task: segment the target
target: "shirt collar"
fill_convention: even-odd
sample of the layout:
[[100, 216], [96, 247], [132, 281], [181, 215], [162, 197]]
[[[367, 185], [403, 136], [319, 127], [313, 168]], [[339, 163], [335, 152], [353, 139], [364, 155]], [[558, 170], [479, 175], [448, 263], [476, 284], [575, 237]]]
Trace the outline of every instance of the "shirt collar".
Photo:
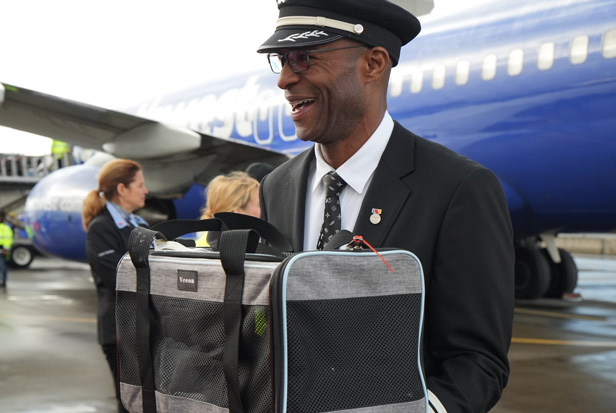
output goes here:
[[[382, 121], [373, 134], [359, 150], [341, 166], [336, 171], [341, 178], [356, 192], [360, 194], [364, 192], [367, 183], [375, 170], [386, 147], [394, 127], [394, 123], [389, 113], [386, 111]], [[312, 191], [314, 193], [321, 183], [323, 176], [334, 169], [324, 160], [320, 150], [320, 145], [316, 144], [314, 149], [316, 160], [315, 178], [313, 182]]]
[[108, 201], [106, 205], [107, 209], [110, 213], [117, 227], [120, 229], [124, 228], [132, 224], [132, 225], [136, 227], [147, 222], [142, 218], [137, 215], [128, 213], [122, 208], [118, 205], [110, 201]]

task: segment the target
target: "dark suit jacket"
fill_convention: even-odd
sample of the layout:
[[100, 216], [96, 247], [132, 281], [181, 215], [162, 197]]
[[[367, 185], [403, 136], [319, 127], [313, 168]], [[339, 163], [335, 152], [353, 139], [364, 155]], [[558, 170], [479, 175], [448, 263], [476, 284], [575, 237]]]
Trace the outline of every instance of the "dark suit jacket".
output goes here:
[[[511, 223], [504, 194], [496, 177], [482, 166], [442, 146], [413, 134], [396, 122], [392, 135], [375, 173], [362, 205], [353, 232], [362, 236], [375, 247], [394, 247], [409, 250], [417, 255], [423, 265], [426, 288], [426, 303], [423, 351], [427, 386], [450, 412], [487, 411], [498, 401], [509, 376], [508, 351], [512, 333], [514, 289], [514, 255]], [[306, 188], [310, 164], [315, 160], [312, 148], [278, 167], [264, 179], [261, 186], [261, 217], [276, 226], [292, 243], [296, 251], [301, 251], [303, 246]], [[382, 209], [382, 221], [375, 226], [369, 220], [373, 208]]]
[[98, 300], [98, 340], [101, 345], [116, 344], [115, 304], [116, 274], [117, 266], [121, 258], [128, 250], [128, 239], [133, 228], [130, 224], [123, 228], [119, 229], [109, 212], [106, 208], [90, 222], [86, 238], [86, 252], [97, 290]]

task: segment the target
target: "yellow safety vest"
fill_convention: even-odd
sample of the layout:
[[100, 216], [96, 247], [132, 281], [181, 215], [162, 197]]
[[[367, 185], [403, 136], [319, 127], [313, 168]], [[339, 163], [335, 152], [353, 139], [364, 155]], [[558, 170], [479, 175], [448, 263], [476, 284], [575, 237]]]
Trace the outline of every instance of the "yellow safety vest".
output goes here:
[[57, 140], [53, 140], [52, 142], [52, 146], [51, 151], [54, 156], [55, 154], [58, 159], [63, 158], [64, 154], [68, 153], [70, 149], [68, 143], [61, 141]]
[[0, 246], [4, 249], [8, 249], [9, 251], [12, 247], [13, 243], [13, 231], [10, 226], [4, 223], [0, 223]]

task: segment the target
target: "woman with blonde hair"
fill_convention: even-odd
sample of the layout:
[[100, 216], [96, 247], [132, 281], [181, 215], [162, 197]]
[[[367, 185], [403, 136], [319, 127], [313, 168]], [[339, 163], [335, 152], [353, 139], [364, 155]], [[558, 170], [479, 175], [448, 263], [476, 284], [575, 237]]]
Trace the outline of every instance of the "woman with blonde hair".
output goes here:
[[[235, 171], [228, 174], [216, 176], [209, 184], [206, 190], [206, 204], [202, 211], [201, 219], [208, 219], [213, 217], [215, 213], [224, 212], [231, 212], [249, 215], [260, 218], [259, 190], [259, 182], [246, 173], [239, 171]], [[196, 246], [209, 246], [204, 235], [197, 240]]]
[[98, 298], [98, 340], [110, 366], [114, 379], [118, 401], [118, 412], [126, 412], [120, 400], [117, 359], [115, 311], [116, 268], [120, 259], [128, 249], [128, 239], [132, 229], [138, 226], [148, 226], [146, 221], [132, 212], [143, 207], [148, 193], [140, 164], [134, 161], [125, 159], [115, 159], [104, 165], [100, 171], [98, 188], [90, 192], [85, 199], [82, 214], [83, 226], [87, 233], [86, 240], [86, 252], [96, 286]]

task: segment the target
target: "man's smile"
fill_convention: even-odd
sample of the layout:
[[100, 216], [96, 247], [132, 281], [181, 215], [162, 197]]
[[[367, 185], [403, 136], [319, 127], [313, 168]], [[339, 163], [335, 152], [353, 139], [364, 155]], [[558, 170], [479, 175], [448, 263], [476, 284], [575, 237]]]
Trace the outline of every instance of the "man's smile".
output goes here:
[[289, 103], [291, 104], [292, 108], [292, 113], [297, 113], [303, 109], [305, 107], [314, 103], [316, 99], [304, 99], [302, 100], [290, 101]]

